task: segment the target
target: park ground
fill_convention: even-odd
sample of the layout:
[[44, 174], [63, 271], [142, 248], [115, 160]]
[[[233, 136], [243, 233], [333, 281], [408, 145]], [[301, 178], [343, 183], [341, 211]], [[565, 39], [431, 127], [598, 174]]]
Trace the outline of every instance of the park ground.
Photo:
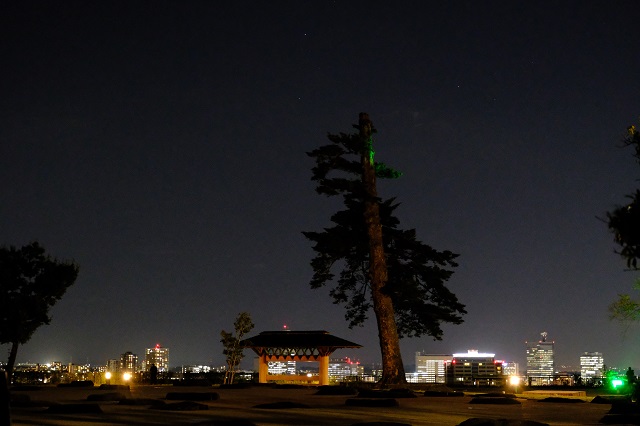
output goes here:
[[[319, 388], [260, 385], [236, 388], [133, 385], [128, 389], [38, 387], [18, 388], [12, 390], [13, 405], [11, 411], [13, 426], [32, 425], [67, 425], [71, 426], [88, 425], [244, 425], [354, 425], [360, 423], [419, 425], [457, 425], [471, 418], [527, 420], [553, 425], [598, 425], [611, 408], [611, 404], [591, 402], [596, 395], [590, 394], [585, 397], [555, 398], [553, 402], [545, 402], [542, 396], [534, 397], [517, 394], [514, 404], [474, 403], [475, 393], [466, 391], [463, 396], [427, 396], [416, 390], [416, 398], [364, 398], [371, 402], [370, 406], [350, 405], [356, 395], [319, 394]], [[212, 395], [211, 400], [193, 401], [198, 398], [206, 394]], [[123, 397], [130, 403], [124, 404], [119, 401]], [[397, 406], [389, 406], [394, 400]]]

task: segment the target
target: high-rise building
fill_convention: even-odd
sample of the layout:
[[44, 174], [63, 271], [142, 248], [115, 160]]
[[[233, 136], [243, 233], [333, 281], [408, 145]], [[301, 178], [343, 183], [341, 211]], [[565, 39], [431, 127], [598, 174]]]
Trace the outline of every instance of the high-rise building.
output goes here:
[[446, 364], [452, 360], [453, 355], [435, 354], [427, 354], [423, 352], [416, 352], [415, 359], [415, 377], [413, 381], [423, 383], [446, 383]]
[[349, 357], [341, 359], [331, 359], [328, 368], [329, 379], [333, 382], [343, 382], [363, 377], [364, 373], [364, 367], [358, 361], [352, 361]]
[[598, 352], [584, 352], [580, 357], [581, 377], [584, 383], [593, 381], [599, 379], [603, 377], [604, 363], [603, 357], [602, 353]]
[[547, 385], [553, 383], [555, 370], [554, 353], [554, 341], [547, 341], [547, 333], [542, 331], [540, 340], [536, 342], [526, 342], [527, 376], [530, 385]]
[[481, 353], [476, 350], [470, 350], [466, 353], [454, 353], [451, 362], [446, 365], [447, 384], [454, 385], [458, 384], [462, 385], [483, 386], [500, 386], [504, 384], [505, 377], [502, 373], [502, 366], [501, 362], [495, 360], [495, 354], [491, 353]]
[[159, 373], [164, 372], [168, 372], [169, 368], [169, 348], [164, 348], [158, 344], [153, 348], [147, 348], [145, 354], [145, 363], [144, 367], [145, 371], [149, 371], [152, 365], [155, 365]]
[[138, 356], [129, 351], [121, 355], [120, 360], [120, 371], [125, 372], [132, 373], [136, 373], [138, 370]]

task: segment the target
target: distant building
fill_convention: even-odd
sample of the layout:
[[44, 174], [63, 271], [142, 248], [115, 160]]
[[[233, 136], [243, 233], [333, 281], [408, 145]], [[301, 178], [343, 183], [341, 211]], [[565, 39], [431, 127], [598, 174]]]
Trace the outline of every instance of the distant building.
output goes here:
[[453, 355], [447, 354], [429, 354], [422, 352], [416, 352], [415, 359], [415, 373], [406, 375], [409, 382], [420, 383], [446, 383], [446, 365], [453, 359]]
[[138, 356], [130, 352], [126, 352], [120, 356], [120, 371], [130, 373], [134, 373], [138, 372], [139, 368], [138, 361]]
[[502, 361], [502, 366], [503, 374], [507, 376], [519, 376], [519, 364], [515, 362], [506, 361]]
[[144, 367], [145, 371], [149, 371], [152, 365], [155, 365], [159, 373], [169, 371], [169, 348], [164, 348], [158, 344], [153, 348], [147, 348], [145, 352], [145, 363]]
[[352, 361], [349, 357], [341, 359], [330, 359], [328, 368], [329, 380], [332, 382], [342, 382], [358, 380], [364, 376], [364, 367], [358, 361]]
[[120, 368], [120, 361], [116, 359], [109, 359], [107, 363], [107, 371], [113, 373], [118, 373]]
[[91, 369], [90, 365], [77, 365], [69, 362], [66, 369], [67, 377], [68, 380], [86, 380], [90, 378]]
[[14, 370], [16, 372], [34, 372], [39, 371], [39, 364], [23, 363], [19, 363], [15, 365]]
[[217, 370], [211, 368], [211, 366], [203, 365], [184, 365], [180, 367], [180, 372], [184, 374], [187, 373], [191, 374], [195, 374], [208, 373], [212, 371], [216, 371]]
[[268, 361], [268, 374], [277, 375], [296, 375], [296, 361]]
[[547, 341], [547, 332], [542, 332], [540, 341], [534, 342], [527, 342], [526, 352], [527, 366], [527, 379], [530, 385], [549, 385], [553, 383], [555, 370], [554, 351], [554, 341]]
[[596, 381], [602, 378], [604, 374], [604, 362], [602, 353], [598, 352], [585, 352], [580, 357], [580, 366], [581, 376], [583, 383]]
[[504, 376], [502, 372], [502, 366], [501, 362], [495, 360], [495, 354], [491, 353], [481, 353], [476, 350], [470, 350], [466, 353], [454, 353], [451, 362], [447, 363], [446, 368], [446, 372], [447, 384], [452, 385], [481, 386], [500, 386], [504, 384]]

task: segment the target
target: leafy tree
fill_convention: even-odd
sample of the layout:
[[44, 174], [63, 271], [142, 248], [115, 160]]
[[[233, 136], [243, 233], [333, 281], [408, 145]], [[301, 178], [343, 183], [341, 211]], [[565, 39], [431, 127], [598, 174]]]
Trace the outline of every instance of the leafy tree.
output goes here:
[[10, 378], [14, 367], [19, 345], [26, 343], [41, 325], [50, 323], [51, 319], [49, 312], [50, 308], [64, 295], [68, 287], [75, 283], [79, 270], [78, 265], [72, 261], [60, 261], [45, 254], [45, 249], [40, 246], [38, 242], [33, 242], [20, 248], [12, 247], [0, 247], [0, 344], [11, 344], [7, 368]]
[[[334, 303], [344, 305], [346, 309], [345, 318], [351, 327], [363, 325], [372, 307], [376, 317], [383, 363], [383, 374], [380, 385], [406, 382], [398, 340], [403, 337], [416, 337], [427, 335], [437, 339], [442, 337], [441, 322], [461, 323], [465, 308], [444, 285], [451, 275], [457, 255], [449, 251], [438, 251], [416, 239], [415, 229], [399, 230], [399, 221], [393, 214], [399, 205], [394, 199], [380, 200], [375, 189], [375, 178], [395, 178], [400, 174], [373, 159], [371, 133], [375, 132], [367, 116], [360, 115], [359, 134], [328, 134], [330, 143], [307, 154], [316, 160], [312, 178], [317, 183], [316, 192], [329, 196], [341, 195], [346, 209], [335, 213], [331, 218], [333, 226], [320, 232], [302, 232], [313, 244], [316, 255], [311, 262], [314, 273], [310, 284], [314, 290], [333, 282], [330, 292]], [[381, 235], [380, 246], [384, 270], [382, 274], [372, 266], [375, 254], [372, 249], [371, 215], [376, 215]], [[374, 176], [365, 176], [368, 165]], [[341, 269], [337, 280], [333, 269]], [[374, 204], [377, 210], [372, 213], [370, 204]], [[363, 130], [370, 125], [370, 134]]]
[[[621, 294], [616, 301], [609, 305], [610, 318], [623, 322], [633, 322], [640, 319], [640, 303], [632, 299], [630, 295], [626, 294]], [[635, 289], [638, 289], [637, 284]]]
[[[614, 234], [615, 241], [621, 248], [618, 253], [625, 259], [629, 268], [637, 270], [640, 256], [640, 189], [637, 189], [635, 193], [626, 197], [632, 201], [623, 206], [619, 206], [611, 212], [607, 212], [608, 223], [608, 227]], [[635, 150], [634, 156], [640, 165], [640, 133], [635, 126], [631, 126], [627, 129], [628, 133], [624, 141], [625, 146], [633, 146]]]
[[221, 330], [221, 342], [224, 348], [223, 353], [226, 356], [227, 368], [224, 379], [224, 384], [232, 384], [237, 368], [244, 356], [243, 349], [239, 344], [243, 337], [245, 335], [254, 328], [254, 324], [248, 312], [241, 312], [236, 318], [234, 325], [235, 334]]
[[[612, 211], [607, 213], [607, 221], [609, 229], [614, 235], [614, 240], [620, 247], [618, 254], [626, 260], [627, 266], [630, 270], [638, 270], [638, 259], [640, 259], [640, 190], [636, 189], [635, 194], [626, 196], [631, 200], [627, 205], [617, 207]], [[640, 320], [640, 303], [632, 299], [630, 295], [623, 294], [609, 306], [610, 318], [624, 322]], [[630, 126], [627, 130], [627, 135], [624, 140], [624, 145], [633, 147], [635, 151], [634, 156], [640, 165], [640, 133], [635, 126]], [[640, 290], [640, 280], [635, 286], [635, 290]]]

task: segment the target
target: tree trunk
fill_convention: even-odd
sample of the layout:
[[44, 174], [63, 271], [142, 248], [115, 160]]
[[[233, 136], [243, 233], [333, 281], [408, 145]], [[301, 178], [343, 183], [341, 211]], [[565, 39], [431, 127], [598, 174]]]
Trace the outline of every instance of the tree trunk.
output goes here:
[[9, 385], [9, 381], [8, 376], [6, 372], [0, 369], [0, 426], [11, 426], [11, 419], [10, 400]]
[[375, 171], [374, 154], [371, 135], [373, 127], [367, 113], [361, 113], [359, 119], [360, 136], [364, 147], [362, 157], [363, 173], [362, 177], [365, 190], [364, 211], [364, 218], [367, 228], [369, 240], [370, 258], [369, 272], [370, 276], [373, 306], [378, 328], [382, 359], [382, 378], [379, 385], [398, 384], [405, 384], [406, 380], [401, 354], [393, 304], [391, 298], [384, 290], [388, 280], [388, 275], [382, 235], [382, 226], [380, 220]]
[[9, 384], [12, 382], [12, 374], [14, 369], [19, 343], [17, 342], [12, 342], [8, 360], [6, 372], [7, 372]]

